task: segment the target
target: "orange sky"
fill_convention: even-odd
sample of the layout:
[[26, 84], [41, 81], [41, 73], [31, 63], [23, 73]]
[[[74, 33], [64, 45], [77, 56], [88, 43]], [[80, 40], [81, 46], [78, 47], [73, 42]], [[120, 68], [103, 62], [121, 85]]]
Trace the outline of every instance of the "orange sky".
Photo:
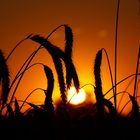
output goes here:
[[[0, 39], [1, 45], [0, 49], [4, 51], [6, 57], [16, 43], [31, 33], [40, 34], [46, 36], [55, 28], [61, 24], [67, 23], [72, 29], [74, 34], [73, 59], [74, 63], [76, 67], [80, 80], [81, 86], [88, 83], [94, 83], [93, 68], [93, 63], [96, 53], [99, 49], [104, 47], [107, 51], [111, 62], [112, 71], [114, 67], [114, 46], [115, 24], [117, 1], [118, 0], [58, 0], [13, 0], [5, 0], [0, 2], [0, 32], [1, 36]], [[140, 43], [140, 22], [139, 5], [138, 0], [121, 0], [119, 20], [118, 45], [118, 58], [117, 77], [117, 81], [135, 72], [136, 63], [139, 43]], [[36, 66], [36, 67], [28, 72], [23, 80], [23, 82], [19, 88], [20, 94], [29, 93], [33, 89], [37, 87], [46, 87], [45, 78], [44, 74], [41, 68]], [[27, 41], [19, 47], [8, 61], [11, 77], [14, 77], [15, 73], [20, 67], [24, 61], [38, 45], [33, 43], [32, 41]], [[103, 88], [104, 92], [110, 88], [110, 84], [106, 60], [107, 59], [103, 56], [102, 74], [103, 84]], [[34, 62], [42, 62], [48, 65], [52, 68], [55, 67], [50, 62], [51, 57], [42, 50], [39, 53]], [[50, 40], [57, 45], [60, 45], [63, 49], [63, 30], [60, 30], [52, 36]], [[38, 96], [36, 94], [37, 101], [39, 101]], [[59, 94], [55, 93], [58, 98]], [[44, 97], [42, 92], [41, 96]], [[93, 90], [92, 86], [91, 88], [92, 92]]]

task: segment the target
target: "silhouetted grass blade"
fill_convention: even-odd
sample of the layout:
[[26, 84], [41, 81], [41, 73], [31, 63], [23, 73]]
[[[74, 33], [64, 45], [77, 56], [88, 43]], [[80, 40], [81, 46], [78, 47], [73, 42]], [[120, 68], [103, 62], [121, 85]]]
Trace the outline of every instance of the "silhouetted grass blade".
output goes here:
[[21, 114], [19, 105], [17, 99], [15, 97], [15, 118], [18, 119], [21, 117]]
[[112, 103], [112, 102], [107, 99], [104, 99], [104, 104], [108, 109], [109, 110], [109, 114], [113, 117], [116, 115], [116, 111]]
[[133, 96], [129, 94], [129, 97], [132, 103], [131, 117], [135, 119], [139, 118], [139, 106], [134, 96]]
[[29, 104], [35, 111], [40, 112], [42, 109], [36, 105], [32, 103], [26, 103]]
[[[15, 115], [14, 114], [13, 108], [9, 104], [6, 104], [6, 107], [7, 107], [7, 114], [6, 114], [7, 116], [6, 116], [9, 120], [13, 120]], [[8, 115], [7, 114], [8, 114]]]

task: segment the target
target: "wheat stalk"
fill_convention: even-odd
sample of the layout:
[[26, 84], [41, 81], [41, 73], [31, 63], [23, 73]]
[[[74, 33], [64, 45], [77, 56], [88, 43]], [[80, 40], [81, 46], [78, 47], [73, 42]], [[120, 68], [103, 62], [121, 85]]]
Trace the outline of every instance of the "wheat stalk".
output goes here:
[[118, 0], [117, 8], [116, 19], [116, 24], [115, 37], [115, 63], [114, 61], [115, 64], [114, 71], [115, 69], [114, 74], [114, 86], [115, 84], [114, 89], [114, 98], [115, 110], [117, 107], [117, 101], [116, 97], [117, 89], [116, 85], [117, 81], [117, 53], [118, 39], [118, 29], [119, 15], [120, 1], [121, 0]]
[[140, 54], [140, 46], [139, 48], [137, 61], [136, 72], [135, 78], [134, 89], [133, 97], [134, 96], [135, 98], [136, 94], [137, 84], [137, 80], [139, 67]]
[[18, 42], [9, 54], [6, 58], [6, 62], [8, 60], [15, 50], [18, 46], [26, 40], [30, 38], [32, 35], [31, 33], [30, 35], [29, 35], [25, 38]]

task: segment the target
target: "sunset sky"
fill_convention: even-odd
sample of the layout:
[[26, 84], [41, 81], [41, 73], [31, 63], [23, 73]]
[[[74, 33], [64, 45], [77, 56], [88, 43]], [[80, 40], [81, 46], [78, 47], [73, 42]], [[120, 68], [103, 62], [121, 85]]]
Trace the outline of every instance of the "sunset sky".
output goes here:
[[[68, 24], [72, 28], [74, 37], [73, 54], [73, 61], [77, 70], [79, 77], [81, 86], [90, 83], [94, 84], [93, 65], [96, 53], [100, 48], [105, 48], [108, 53], [111, 63], [112, 71], [114, 71], [114, 52], [115, 24], [117, 4], [117, 0], [19, 0], [4, 0], [0, 2], [0, 33], [1, 35], [0, 40], [1, 44], [0, 49], [2, 49], [6, 57], [12, 49], [20, 40], [24, 38], [31, 33], [35, 34], [39, 34], [43, 36], [47, 36], [53, 29], [62, 24]], [[138, 53], [138, 49], [140, 41], [140, 16], [139, 5], [138, 0], [121, 0], [120, 7], [119, 19], [118, 42], [118, 50], [117, 81], [122, 79], [131, 74], [135, 73], [137, 57]], [[46, 81], [44, 73], [41, 66], [36, 66], [29, 71], [25, 76], [21, 85], [18, 90], [17, 96], [21, 97], [21, 94], [26, 96], [29, 93], [35, 88], [39, 87], [46, 88]], [[39, 45], [30, 40], [21, 44], [14, 53], [8, 61], [11, 78], [12, 79], [17, 71], [25, 60]], [[108, 90], [111, 86], [107, 64], [106, 58], [104, 54], [103, 55], [102, 66], [101, 71], [102, 69], [103, 90], [104, 92]], [[41, 50], [34, 61], [35, 62], [41, 62], [49, 66], [54, 69], [53, 64], [49, 55], [45, 50]], [[64, 33], [63, 29], [59, 29], [56, 33], [51, 36], [50, 41], [55, 44], [60, 46], [63, 50], [64, 46]], [[55, 79], [56, 84], [55, 91], [54, 95], [59, 97], [57, 80], [57, 76]], [[37, 95], [33, 98], [38, 101], [42, 100]], [[92, 89], [89, 89], [93, 91], [93, 87], [88, 86]], [[125, 87], [128, 82], [122, 86]], [[41, 95], [43, 100], [43, 93], [39, 95]], [[122, 87], [119, 88], [122, 90]], [[133, 87], [133, 83], [131, 86]]]

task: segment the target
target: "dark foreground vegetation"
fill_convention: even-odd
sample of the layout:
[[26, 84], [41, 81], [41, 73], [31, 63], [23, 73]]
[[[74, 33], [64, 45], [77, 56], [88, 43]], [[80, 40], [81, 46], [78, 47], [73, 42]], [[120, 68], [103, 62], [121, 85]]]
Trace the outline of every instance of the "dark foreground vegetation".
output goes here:
[[[105, 49], [103, 48], [98, 51], [95, 57], [93, 64], [93, 74], [95, 81], [93, 84], [94, 88], [94, 92], [96, 99], [96, 103], [82, 104], [78, 106], [73, 106], [67, 101], [67, 97], [66, 93], [68, 89], [72, 86], [76, 87], [77, 93], [80, 88], [80, 84], [77, 72], [72, 59], [72, 54], [73, 38], [72, 29], [67, 25], [61, 25], [55, 29], [45, 38], [41, 36], [37, 35], [30, 35], [25, 38], [18, 43], [6, 58], [1, 50], [0, 53], [0, 138], [5, 139], [35, 139], [58, 140], [69, 140], [73, 139], [77, 140], [82, 139], [90, 140], [91, 139], [95, 140], [106, 139], [111, 140], [132, 139], [130, 140], [140, 139], [140, 117], [139, 106], [137, 100], [138, 78], [140, 74], [138, 71], [140, 55], [140, 47], [138, 51], [138, 56], [136, 68], [135, 72], [127, 77], [116, 83], [116, 69], [117, 47], [117, 40], [118, 18], [119, 4], [118, 2], [117, 16], [116, 20], [115, 63], [115, 79], [113, 79], [109, 58], [107, 53]], [[15, 95], [19, 84], [22, 78], [27, 70], [37, 64], [30, 65], [34, 57], [38, 52], [38, 51], [43, 48], [48, 51], [52, 58], [58, 78], [59, 85], [60, 89], [60, 95], [61, 100], [55, 108], [52, 98], [52, 96], [54, 85], [54, 78], [53, 71], [46, 64], [39, 63], [43, 68], [47, 79], [47, 88], [43, 90], [45, 94], [45, 98], [44, 103], [40, 105], [36, 105], [27, 101], [27, 97], [20, 105]], [[9, 70], [7, 64], [8, 59], [9, 59], [14, 51], [20, 44], [26, 40], [30, 40], [35, 42], [39, 44], [39, 47], [30, 55], [17, 73], [14, 79], [11, 82], [9, 76], [10, 78]], [[117, 103], [117, 96], [116, 89], [117, 85], [126, 80], [133, 77], [134, 79], [134, 90], [133, 94], [126, 92], [130, 98], [130, 102], [132, 103], [132, 108], [128, 115], [124, 116], [118, 113], [116, 105]], [[103, 51], [107, 58], [110, 75], [112, 86], [107, 93], [102, 93], [101, 65]], [[57, 46], [53, 45], [49, 40], [49, 38], [57, 29], [63, 27], [65, 32], [65, 46], [64, 51]], [[113, 91], [113, 97], [114, 101], [113, 103], [108, 99], [104, 98], [110, 91]], [[21, 111], [24, 104], [28, 104], [29, 108], [25, 112]], [[11, 90], [13, 87], [14, 84], [14, 90]]]
[[[73, 140], [86, 139], [91, 139], [95, 140], [100, 139], [116, 140], [127, 139], [133, 139], [131, 140], [139, 139], [140, 122], [140, 118], [127, 117], [119, 116], [111, 116], [111, 114], [106, 113], [102, 119], [98, 116], [93, 104], [91, 104], [82, 108], [72, 109], [68, 107], [66, 109], [66, 105], [65, 107], [60, 105], [57, 109], [57, 110], [56, 114], [52, 114], [47, 112], [47, 108], [46, 110], [42, 109], [43, 110], [35, 109], [30, 110], [27, 114], [20, 114], [20, 116], [15, 116], [6, 118], [1, 116], [0, 128], [1, 137], [6, 139], [10, 138], [15, 139], [35, 139], [58, 140], [68, 140], [75, 139]], [[91, 108], [92, 105], [93, 108]], [[90, 110], [89, 109], [90, 106]]]

